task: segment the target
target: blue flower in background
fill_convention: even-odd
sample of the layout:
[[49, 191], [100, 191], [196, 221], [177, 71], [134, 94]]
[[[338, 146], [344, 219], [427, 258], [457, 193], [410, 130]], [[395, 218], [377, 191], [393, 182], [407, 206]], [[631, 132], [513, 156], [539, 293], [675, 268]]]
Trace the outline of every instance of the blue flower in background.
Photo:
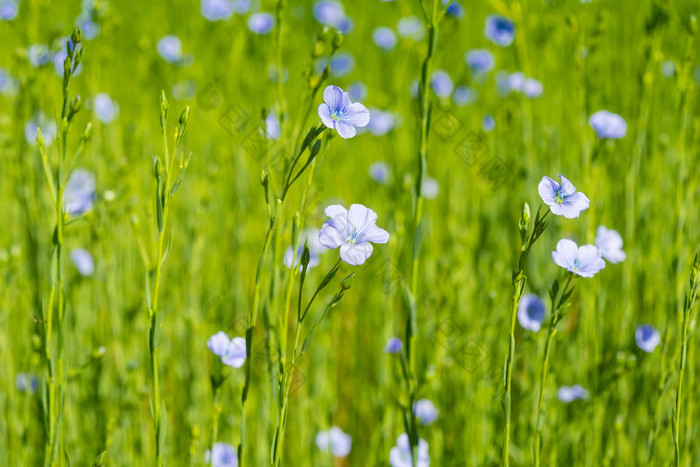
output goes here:
[[465, 61], [469, 67], [473, 72], [482, 73], [489, 72], [493, 68], [495, 61], [492, 53], [486, 49], [475, 49], [467, 52], [465, 56]]
[[319, 23], [325, 26], [329, 26], [340, 29], [346, 19], [344, 8], [341, 2], [334, 0], [321, 0], [314, 3], [313, 12], [314, 16]]
[[414, 415], [419, 421], [421, 425], [430, 425], [438, 418], [439, 414], [439, 410], [435, 406], [431, 400], [427, 399], [420, 399], [414, 403], [413, 407], [413, 411]]
[[330, 69], [331, 73], [337, 76], [343, 76], [349, 73], [353, 70], [354, 64], [354, 60], [353, 56], [349, 53], [345, 52], [339, 52], [333, 56], [330, 60]]
[[371, 119], [368, 124], [368, 128], [371, 133], [376, 136], [382, 136], [391, 130], [394, 126], [395, 121], [392, 113], [386, 111], [382, 111], [378, 109], [370, 109]]
[[79, 168], [73, 171], [68, 180], [65, 187], [63, 202], [64, 211], [69, 213], [72, 216], [78, 216], [90, 211], [93, 207], [94, 202], [96, 198], [95, 177], [91, 172], [85, 169]]
[[75, 22], [76, 26], [81, 27], [82, 37], [83, 40], [90, 41], [96, 39], [99, 35], [101, 29], [99, 24], [93, 21], [92, 15], [93, 16], [91, 12], [84, 12], [77, 17]]
[[374, 30], [372, 37], [375, 43], [378, 47], [384, 50], [390, 50], [394, 48], [397, 43], [397, 39], [396, 35], [393, 30], [387, 27], [379, 27]]
[[515, 31], [515, 26], [511, 20], [502, 16], [496, 15], [489, 15], [486, 20], [484, 35], [495, 44], [504, 47], [511, 45], [514, 39]]
[[[398, 437], [396, 446], [391, 448], [389, 455], [389, 459], [391, 467], [413, 467], [413, 463], [411, 450], [408, 435], [405, 432]], [[429, 467], [430, 463], [429, 450], [429, 446], [427, 442], [421, 438], [418, 443], [418, 450], [416, 462], [416, 467]]]
[[519, 323], [523, 328], [533, 332], [538, 332], [545, 317], [545, 303], [535, 294], [528, 294], [523, 296], [519, 304], [517, 315]]
[[478, 94], [477, 90], [471, 87], [465, 86], [458, 86], [454, 91], [453, 100], [455, 104], [459, 107], [472, 104], [477, 100]]
[[377, 214], [372, 210], [360, 204], [352, 204], [349, 210], [339, 205], [328, 206], [324, 211], [329, 218], [323, 225], [319, 235], [319, 240], [322, 245], [330, 249], [340, 248], [340, 256], [342, 260], [351, 265], [361, 265], [370, 257], [373, 251], [372, 243], [387, 243], [389, 239], [389, 233], [376, 226]]
[[37, 68], [46, 64], [50, 62], [51, 58], [48, 46], [44, 44], [32, 44], [27, 49], [27, 57], [30, 63], [33, 67]]
[[384, 352], [391, 354], [396, 354], [400, 353], [403, 347], [403, 344], [401, 340], [395, 337], [393, 337], [388, 340], [386, 345], [384, 347]]
[[15, 380], [15, 384], [17, 389], [20, 393], [24, 393], [28, 391], [31, 393], [35, 393], [38, 388], [39, 381], [37, 377], [29, 373], [18, 373]]
[[259, 12], [261, 13], [256, 13], [250, 16], [248, 20], [248, 26], [251, 31], [257, 34], [263, 35], [267, 34], [271, 31], [274, 26], [275, 22], [274, 16], [272, 14], [265, 12]]
[[229, 19], [232, 15], [234, 11], [234, 6], [232, 2], [228, 0], [201, 0], [201, 13], [204, 18], [210, 21], [219, 21]]
[[246, 360], [246, 342], [244, 338], [240, 337], [235, 337], [229, 340], [228, 335], [221, 330], [208, 339], [207, 344], [208, 348], [216, 355], [220, 357], [223, 364], [236, 368], [240, 368]]
[[236, 13], [240, 14], [244, 14], [248, 12], [250, 10], [251, 6], [251, 0], [233, 0], [232, 5], [233, 11]]
[[507, 82], [509, 91], [516, 91], [521, 92], [524, 88], [526, 80], [525, 75], [521, 72], [514, 72], [508, 76]]
[[446, 98], [450, 96], [454, 88], [453, 82], [448, 73], [443, 70], [436, 70], [432, 75], [430, 82], [433, 89], [436, 95], [441, 98]]
[[333, 426], [327, 431], [322, 431], [318, 433], [315, 439], [316, 445], [321, 451], [328, 452], [330, 451], [334, 457], [341, 458], [347, 457], [351, 451], [352, 443], [352, 437], [342, 431], [339, 427]]
[[438, 196], [440, 187], [438, 182], [434, 177], [427, 176], [423, 179], [422, 190], [422, 194], [423, 198], [428, 199], [434, 199]]
[[369, 170], [369, 174], [371, 179], [380, 184], [387, 184], [390, 179], [391, 175], [390, 166], [386, 162], [380, 161], [381, 162], [376, 162], [370, 165]]
[[79, 273], [83, 276], [87, 277], [93, 275], [94, 271], [94, 260], [92, 256], [87, 249], [80, 248], [76, 248], [71, 251], [70, 256]]
[[196, 83], [192, 80], [186, 80], [175, 83], [172, 87], [172, 93], [175, 98], [181, 100], [187, 100], [192, 98], [196, 93]]
[[167, 35], [160, 39], [157, 44], [156, 48], [161, 57], [169, 63], [179, 65], [189, 65], [192, 61], [192, 57], [188, 55], [184, 55], [182, 51], [182, 41], [177, 36], [171, 35]]
[[19, 2], [16, 0], [0, 0], [0, 20], [5, 21], [12, 21], [17, 17], [19, 9]]
[[356, 127], [364, 127], [370, 122], [370, 112], [360, 103], [353, 103], [346, 92], [336, 86], [328, 86], [324, 92], [324, 103], [320, 104], [318, 108], [318, 113], [324, 125], [328, 128], [335, 129], [342, 138], [352, 138], [356, 133]]
[[36, 145], [36, 137], [37, 129], [41, 128], [45, 146], [49, 147], [57, 135], [57, 125], [55, 121], [46, 117], [44, 113], [38, 110], [34, 115], [25, 125], [25, 138], [28, 144], [33, 146]]
[[4, 68], [0, 67], [0, 94], [10, 97], [14, 96], [18, 90], [18, 83]]
[[[54, 70], [57, 76], [63, 77], [64, 73], [64, 63], [68, 55], [66, 49], [66, 43], [71, 41], [69, 37], [65, 37], [58, 40], [54, 43], [54, 47], [58, 47], [58, 51], [51, 56], [51, 60], [54, 66]], [[78, 76], [82, 71], [82, 63], [79, 63], [75, 71], [73, 72], [73, 76]], [[73, 47], [72, 41], [70, 46]]]
[[623, 138], [626, 134], [627, 126], [625, 120], [619, 115], [606, 110], [602, 110], [594, 113], [589, 119], [589, 123], [600, 139], [618, 139]]
[[488, 132], [492, 131], [495, 127], [496, 123], [494, 118], [490, 115], [486, 114], [483, 118], [482, 123], [482, 127], [484, 131]]
[[580, 192], [576, 192], [576, 189], [570, 181], [560, 174], [561, 185], [547, 176], [543, 177], [538, 187], [538, 191], [542, 199], [550, 208], [552, 213], [569, 219], [578, 218], [581, 212], [589, 208], [590, 202], [586, 195]]
[[596, 235], [596, 246], [604, 259], [614, 264], [625, 260], [626, 256], [625, 252], [622, 249], [623, 241], [619, 233], [615, 230], [609, 229], [602, 225], [597, 228]]
[[205, 461], [215, 467], [238, 467], [237, 449], [232, 446], [223, 442], [213, 444], [211, 451], [207, 450], [205, 454]]
[[[464, 18], [464, 8], [455, 0], [453, 0], [449, 6], [446, 11], [447, 15], [452, 16], [458, 19]], [[443, 6], [447, 4], [449, 0], [443, 0]]]
[[575, 385], [570, 387], [568, 386], [561, 386], [557, 392], [558, 399], [562, 402], [569, 403], [578, 400], [587, 399], [589, 395], [588, 391], [580, 385]]
[[563, 239], [557, 243], [556, 251], [552, 252], [552, 257], [555, 263], [573, 273], [586, 278], [591, 278], [601, 270], [605, 268], [605, 263], [596, 247], [592, 245], [584, 245], [579, 248], [573, 240]]
[[425, 34], [425, 28], [422, 20], [415, 16], [411, 15], [411, 16], [402, 17], [397, 24], [397, 29], [399, 36], [417, 41], [421, 40]]
[[636, 345], [645, 352], [649, 353], [653, 352], [660, 342], [660, 334], [654, 327], [648, 324], [644, 324], [637, 327], [635, 334]]
[[527, 78], [524, 83], [522, 90], [524, 94], [528, 97], [533, 98], [541, 96], [543, 92], [543, 85], [537, 80], [533, 78]]
[[97, 117], [102, 123], [108, 124], [113, 122], [119, 111], [119, 107], [117, 103], [112, 100], [108, 94], [104, 93], [98, 93], [95, 97], [93, 103], [94, 110]]
[[367, 88], [365, 84], [361, 82], [354, 82], [348, 86], [347, 91], [349, 96], [352, 101], [357, 101], [364, 100], [367, 96]]
[[[296, 262], [293, 254], [293, 250], [290, 245], [285, 252], [283, 260], [285, 266], [289, 269], [293, 266], [292, 261], [296, 266], [297, 264], [300, 271], [302, 268], [300, 261], [301, 256], [303, 252], [303, 246], [298, 246], [296, 257]], [[309, 270], [317, 266], [320, 262], [319, 255], [310, 249], [310, 259], [307, 268]]]

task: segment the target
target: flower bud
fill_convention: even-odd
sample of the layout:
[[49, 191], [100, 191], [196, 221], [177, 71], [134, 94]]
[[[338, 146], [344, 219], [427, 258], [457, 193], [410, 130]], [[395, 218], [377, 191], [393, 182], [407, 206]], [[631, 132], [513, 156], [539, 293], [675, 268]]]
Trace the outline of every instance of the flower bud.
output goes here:
[[355, 273], [353, 272], [343, 280], [341, 286], [343, 291], [347, 290], [351, 288]]
[[76, 45], [80, 43], [82, 38], [82, 33], [80, 28], [76, 27], [71, 36], [71, 41], [72, 41], [74, 45]]

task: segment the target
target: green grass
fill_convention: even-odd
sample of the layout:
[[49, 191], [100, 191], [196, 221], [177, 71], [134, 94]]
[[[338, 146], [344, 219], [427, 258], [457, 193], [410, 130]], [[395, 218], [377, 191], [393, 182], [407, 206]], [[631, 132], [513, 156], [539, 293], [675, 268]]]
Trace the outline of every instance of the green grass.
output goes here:
[[[173, 136], [181, 110], [190, 107], [188, 129], [179, 147], [191, 160], [170, 209], [164, 242], [173, 241], [160, 280], [159, 392], [166, 412], [163, 465], [202, 465], [214, 430], [219, 441], [237, 446], [241, 439], [241, 397], [247, 369], [222, 368], [225, 379], [217, 393], [220, 414], [215, 431], [211, 374], [221, 369], [205, 341], [218, 330], [244, 338], [254, 306], [257, 268], [272, 214], [276, 222], [262, 261], [258, 309], [249, 359], [250, 383], [245, 409], [244, 465], [268, 465], [280, 414], [278, 342], [287, 340], [283, 361], [288, 369], [294, 346], [299, 274], [290, 277], [281, 259], [291, 241], [295, 212], [304, 228], [321, 228], [326, 205], [361, 203], [378, 212], [377, 224], [392, 235], [362, 267], [344, 264], [311, 306], [300, 342], [350, 273], [356, 273], [351, 287], [321, 323], [291, 377], [281, 466], [385, 466], [403, 426], [410, 398], [430, 398], [441, 411], [438, 420], [416, 430], [429, 443], [432, 466], [500, 465], [505, 422], [503, 378], [513, 294], [512, 272], [521, 251], [518, 223], [525, 201], [537, 213], [539, 179], [562, 173], [590, 198], [592, 206], [575, 221], [548, 215], [549, 225], [527, 256], [525, 292], [547, 297], [552, 280], [566, 277], [550, 257], [560, 237], [591, 244], [600, 223], [621, 233], [627, 259], [588, 279], [579, 279], [552, 339], [544, 396], [541, 465], [670, 465], [675, 461], [674, 428], [682, 336], [688, 325], [678, 437], [681, 466], [700, 465], [696, 318], [683, 319], [689, 272], [700, 243], [699, 178], [700, 118], [696, 78], [700, 40], [688, 26], [699, 5], [691, 1], [466, 2], [464, 19], [443, 18], [430, 67], [448, 71], [456, 85], [472, 85], [480, 92], [476, 103], [462, 108], [434, 96], [426, 150], [427, 174], [439, 181], [439, 196], [423, 200], [419, 266], [414, 266], [416, 182], [421, 144], [421, 110], [409, 91], [428, 52], [426, 40], [400, 39], [394, 51], [382, 52], [371, 40], [372, 31], [409, 14], [423, 17], [417, 0], [343, 2], [355, 28], [339, 45], [356, 59], [352, 73], [318, 82], [305, 76], [321, 26], [312, 18], [312, 2], [283, 2], [279, 58], [275, 30], [262, 37], [249, 32], [245, 15], [213, 23], [202, 18], [198, 2], [112, 2], [102, 11], [100, 36], [83, 44], [82, 72], [70, 80], [70, 98], [79, 93], [83, 102], [66, 141], [71, 159], [88, 121], [93, 132], [76, 165], [96, 174], [97, 196], [93, 211], [64, 226], [65, 252], [86, 247], [95, 259], [95, 274], [83, 278], [65, 254], [64, 409], [58, 465], [90, 465], [105, 450], [107, 465], [155, 465], [156, 441], [149, 399], [152, 380], [145, 273], [154, 272], [159, 242], [153, 156], [164, 158], [158, 97], [163, 89], [169, 102], [168, 135], [172, 158]], [[81, 6], [43, 0], [22, 0], [17, 20], [0, 23], [0, 65], [20, 81], [15, 96], [0, 95], [0, 213], [0, 356], [0, 466], [43, 465], [47, 442], [41, 398], [46, 366], [41, 335], [52, 284], [52, 239], [57, 216], [38, 149], [25, 141], [24, 124], [38, 109], [59, 123], [63, 102], [61, 80], [50, 65], [36, 69], [27, 63], [25, 47], [70, 35]], [[316, 111], [327, 83], [346, 87], [357, 80], [367, 84], [366, 106], [394, 112], [398, 126], [381, 138], [366, 133], [347, 140], [323, 132], [319, 154], [278, 206], [284, 173], [273, 157], [295, 156], [305, 133], [318, 122]], [[511, 465], [531, 465], [547, 324], [536, 335], [515, 324], [509, 457]], [[249, 147], [264, 108], [279, 111], [280, 95], [287, 110], [282, 137], [266, 155], [252, 154]], [[405, 338], [411, 300], [415, 302], [416, 323], [410, 376], [417, 390], [408, 390], [399, 360], [381, 350], [390, 336]], [[531, 100], [516, 92], [502, 98], [496, 91], [496, 70], [520, 71], [543, 82], [544, 95]], [[629, 127], [625, 138], [600, 144], [587, 119], [601, 108], [623, 115]], [[335, 424], [354, 437], [349, 458], [335, 461], [315, 446], [315, 435]], [[516, 21], [516, 41], [508, 48], [495, 47], [483, 35], [485, 16], [500, 12]], [[167, 64], [156, 52], [156, 42], [165, 34], [177, 34], [194, 63], [183, 67]], [[482, 83], [469, 76], [463, 53], [473, 48], [490, 48], [497, 64]], [[119, 117], [111, 124], [100, 123], [89, 106], [96, 93], [107, 92], [119, 105]], [[338, 258], [337, 250], [327, 252], [305, 278], [304, 304]], [[649, 355], [635, 346], [635, 326], [649, 322], [661, 333], [662, 343]], [[458, 155], [459, 144], [477, 134], [488, 151], [471, 166]], [[392, 183], [380, 186], [368, 176], [369, 165], [379, 160], [392, 165]], [[568, 404], [556, 400], [557, 388], [584, 385], [591, 397]], [[17, 391], [16, 374], [31, 373], [41, 378], [37, 393]], [[172, 85], [190, 80], [197, 92], [186, 100], [173, 97]], [[282, 85], [268, 78], [268, 68], [280, 59], [289, 76]], [[489, 161], [507, 169], [510, 177], [502, 184], [482, 166]], [[493, 132], [482, 132], [482, 116], [492, 114], [497, 124]], [[269, 210], [259, 174], [269, 173]], [[45, 151], [55, 163], [61, 150], [56, 140]], [[675, 62], [675, 76], [664, 76], [662, 63]], [[326, 32], [323, 55], [329, 56], [333, 32]], [[263, 0], [261, 10], [275, 13], [276, 2]], [[444, 125], [449, 121], [459, 125], [447, 136]], [[311, 86], [320, 88], [310, 101]]]

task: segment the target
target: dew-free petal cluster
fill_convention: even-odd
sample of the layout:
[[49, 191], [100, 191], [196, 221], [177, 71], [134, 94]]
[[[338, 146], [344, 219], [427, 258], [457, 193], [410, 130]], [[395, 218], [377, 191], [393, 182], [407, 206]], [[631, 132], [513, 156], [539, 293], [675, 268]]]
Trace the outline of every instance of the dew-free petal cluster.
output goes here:
[[601, 225], [597, 228], [596, 235], [596, 246], [604, 259], [614, 264], [624, 261], [626, 257], [626, 255], [622, 248], [623, 246], [623, 242], [622, 238], [618, 232], [612, 229], [609, 229], [603, 225]]
[[393, 337], [389, 339], [384, 347], [384, 352], [391, 354], [396, 354], [400, 353], [403, 347], [403, 342], [399, 338]]
[[605, 110], [601, 110], [594, 113], [589, 119], [589, 123], [600, 139], [618, 139], [622, 138], [626, 135], [627, 127], [626, 121], [619, 115]]
[[236, 368], [240, 368], [244, 363], [247, 355], [245, 338], [240, 337], [236, 337], [229, 339], [228, 335], [221, 330], [208, 339], [207, 344], [208, 348], [216, 355], [220, 357], [223, 364]]
[[356, 127], [364, 127], [370, 122], [370, 112], [360, 103], [351, 101], [348, 94], [344, 92], [341, 88], [331, 85], [326, 88], [324, 92], [324, 103], [320, 104], [318, 108], [318, 114], [325, 126], [332, 129], [335, 129], [342, 138], [352, 138], [356, 133]]
[[537, 294], [527, 294], [522, 297], [518, 307], [517, 317], [520, 324], [523, 328], [533, 332], [538, 332], [545, 317], [546, 310], [544, 301]]
[[486, 20], [484, 35], [495, 44], [504, 47], [511, 45], [514, 39], [515, 33], [515, 27], [513, 22], [509, 19], [505, 17], [497, 15], [489, 15]]
[[557, 394], [557, 398], [562, 402], [569, 403], [578, 400], [587, 399], [589, 396], [589, 392], [580, 385], [577, 384], [572, 386], [563, 386], [558, 389]]
[[329, 218], [323, 225], [319, 235], [319, 240], [321, 244], [330, 249], [340, 248], [340, 256], [342, 260], [351, 265], [361, 265], [370, 257], [373, 251], [372, 243], [387, 243], [389, 239], [389, 233], [376, 226], [377, 214], [372, 210], [360, 204], [352, 204], [349, 210], [340, 205], [330, 205], [324, 211]]
[[319, 432], [316, 437], [315, 441], [317, 446], [321, 451], [330, 452], [332, 453], [334, 457], [343, 458], [348, 456], [352, 447], [352, 437], [344, 432], [338, 426], [332, 426], [329, 430]]
[[433, 403], [433, 402], [428, 399], [420, 399], [414, 403], [413, 410], [414, 415], [419, 421], [421, 425], [430, 425], [437, 419], [439, 415], [439, 411]]
[[544, 203], [549, 206], [552, 213], [569, 219], [578, 218], [581, 212], [585, 210], [590, 206], [590, 202], [586, 195], [580, 192], [577, 192], [575, 186], [565, 177], [560, 174], [561, 184], [546, 176], [542, 178], [541, 182], [538, 186], [538, 191]]
[[218, 442], [213, 445], [211, 450], [207, 450], [205, 454], [205, 461], [215, 467], [238, 467], [238, 459], [236, 447], [223, 442]]
[[661, 340], [659, 332], [651, 325], [647, 324], [639, 325], [635, 332], [635, 340], [638, 347], [645, 352], [650, 353], [660, 344]]
[[552, 257], [555, 263], [573, 273], [586, 278], [591, 278], [597, 273], [605, 267], [605, 262], [602, 258], [600, 253], [594, 245], [585, 245], [578, 247], [576, 243], [568, 239], [562, 239], [557, 244], [556, 250], [552, 253]]
[[91, 276], [94, 272], [94, 260], [92, 256], [87, 249], [80, 248], [76, 248], [71, 251], [70, 256], [75, 266], [79, 273], [83, 276]]
[[[409, 439], [407, 434], [403, 433], [398, 437], [396, 446], [392, 447], [389, 454], [389, 460], [391, 467], [413, 467], [413, 459], [411, 451]], [[421, 438], [418, 443], [418, 453], [416, 461], [416, 467], [429, 467], [430, 463], [429, 450], [428, 442]]]
[[96, 196], [96, 187], [94, 174], [88, 170], [80, 168], [76, 168], [71, 174], [66, 184], [64, 193], [63, 202], [64, 211], [70, 213], [71, 216], [79, 216], [92, 210]]

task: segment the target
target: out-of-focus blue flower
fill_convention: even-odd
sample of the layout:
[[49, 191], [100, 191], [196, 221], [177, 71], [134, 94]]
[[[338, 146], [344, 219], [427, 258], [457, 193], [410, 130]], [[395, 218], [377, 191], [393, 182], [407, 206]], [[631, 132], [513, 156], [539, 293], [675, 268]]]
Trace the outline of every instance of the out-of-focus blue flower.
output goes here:
[[660, 342], [660, 334], [654, 327], [648, 324], [644, 324], [637, 327], [635, 334], [636, 345], [645, 352], [649, 353], [653, 352]]
[[351, 102], [348, 94], [338, 87], [330, 85], [324, 90], [324, 103], [320, 104], [318, 108], [318, 114], [325, 126], [332, 129], [335, 129], [342, 138], [352, 138], [356, 133], [356, 127], [364, 127], [370, 122], [370, 113], [361, 103]]
[[411, 15], [399, 19], [397, 26], [397, 30], [399, 35], [404, 38], [409, 38], [419, 42], [425, 36], [425, 28], [422, 20], [415, 16]]
[[93, 207], [96, 197], [95, 178], [92, 172], [82, 168], [78, 168], [73, 171], [68, 180], [65, 187], [63, 202], [64, 211], [69, 213], [72, 216], [78, 216], [90, 211]]
[[369, 173], [370, 177], [376, 182], [382, 184], [386, 184], [390, 179], [390, 167], [386, 162], [380, 161], [381, 162], [376, 162], [370, 165], [369, 169]]
[[623, 241], [619, 233], [615, 230], [609, 229], [602, 225], [597, 228], [596, 235], [596, 246], [600, 252], [601, 256], [606, 260], [614, 264], [624, 261], [626, 257], [625, 253], [622, 249]]
[[[68, 55], [66, 49], [66, 42], [71, 40], [67, 36], [66, 38], [60, 39], [57, 42], [59, 49], [56, 53], [53, 54], [51, 60], [54, 66], [54, 70], [57, 76], [63, 77], [64, 73], [64, 63]], [[73, 70], [72, 76], [78, 76], [82, 71], [82, 63], [79, 63], [74, 72]]]
[[80, 248], [76, 248], [71, 251], [70, 256], [79, 273], [83, 276], [92, 276], [94, 272], [94, 260], [92, 256], [87, 249]]
[[95, 113], [98, 119], [103, 123], [108, 124], [112, 122], [118, 114], [119, 110], [118, 104], [112, 100], [108, 94], [104, 93], [98, 93], [95, 97], [93, 103]]
[[455, 104], [459, 107], [472, 104], [477, 100], [478, 94], [477, 90], [471, 87], [467, 86], [458, 86], [454, 91], [453, 100]]
[[[455, 0], [450, 4], [447, 9], [447, 15], [452, 16], [458, 19], [462, 19], [464, 16], [464, 8]], [[449, 0], [443, 0], [443, 6], [447, 4]]]
[[427, 399], [420, 399], [414, 403], [413, 407], [413, 411], [414, 415], [419, 421], [421, 425], [430, 425], [438, 418], [439, 414], [439, 410], [435, 406], [431, 400]]
[[237, 450], [232, 446], [223, 442], [213, 444], [211, 451], [207, 450], [205, 454], [205, 461], [215, 467], [237, 467], [238, 463]]
[[561, 386], [557, 392], [558, 399], [562, 402], [569, 403], [578, 400], [587, 399], [589, 395], [588, 391], [578, 384], [570, 387], [568, 386]]
[[391, 50], [396, 46], [397, 40], [396, 33], [395, 35], [394, 31], [387, 27], [379, 27], [374, 30], [373, 35], [373, 40], [377, 46], [384, 50]]
[[269, 13], [265, 12], [259, 12], [261, 13], [256, 13], [250, 16], [248, 20], [248, 26], [251, 31], [257, 34], [264, 35], [269, 33], [273, 28], [275, 23], [275, 19], [273, 15]]
[[489, 15], [486, 20], [484, 36], [495, 44], [504, 47], [511, 45], [514, 39], [515, 31], [514, 23], [510, 19], [497, 15]]
[[[408, 435], [405, 432], [398, 437], [396, 446], [391, 448], [389, 455], [389, 459], [391, 467], [413, 467], [413, 463], [411, 450]], [[429, 467], [430, 464], [429, 449], [428, 443], [423, 439], [419, 439], [416, 467]]]
[[514, 72], [508, 76], [508, 90], [516, 91], [521, 92], [525, 85], [526, 79], [525, 75], [521, 72]]
[[496, 123], [494, 118], [490, 115], [486, 114], [483, 118], [482, 123], [482, 127], [484, 131], [488, 132], [492, 131], [495, 127]]
[[84, 11], [75, 19], [75, 25], [81, 28], [82, 35], [82, 39], [88, 41], [96, 39], [99, 35], [101, 29], [99, 24], [94, 21], [95, 13], [94, 6], [84, 6]]
[[34, 375], [27, 373], [18, 373], [15, 382], [17, 390], [21, 393], [24, 393], [28, 391], [31, 393], [35, 393], [38, 388], [38, 378]]
[[618, 139], [622, 138], [626, 135], [627, 125], [625, 120], [619, 115], [606, 110], [602, 110], [594, 113], [589, 119], [589, 123], [600, 139]]
[[44, 113], [38, 110], [34, 115], [25, 125], [25, 138], [28, 144], [32, 145], [36, 145], [36, 138], [37, 128], [41, 128], [45, 146], [50, 146], [57, 134], [57, 126], [55, 121], [46, 117]]
[[342, 76], [346, 75], [351, 72], [354, 66], [354, 60], [353, 56], [349, 53], [345, 52], [339, 52], [334, 55], [330, 60], [330, 72], [337, 76]]
[[369, 110], [372, 119], [369, 121], [368, 128], [371, 133], [376, 136], [382, 136], [391, 130], [394, 126], [395, 121], [392, 113], [373, 108]]
[[343, 6], [341, 2], [334, 0], [320, 0], [315, 3], [313, 9], [313, 14], [317, 21], [323, 25], [333, 27], [339, 30], [342, 25], [346, 18]]
[[436, 95], [441, 98], [445, 98], [449, 97], [452, 93], [454, 86], [452, 80], [447, 72], [443, 70], [437, 70], [432, 74], [431, 81], [431, 85]]
[[175, 98], [181, 100], [186, 100], [190, 99], [195, 96], [196, 92], [196, 83], [192, 80], [186, 80], [175, 83], [172, 87], [172, 93]]
[[161, 57], [169, 63], [174, 64], [180, 63], [183, 58], [182, 47], [182, 41], [177, 36], [171, 35], [166, 35], [159, 40], [157, 44], [157, 50]]
[[533, 78], [527, 78], [524, 83], [523, 88], [523, 93], [528, 97], [533, 98], [541, 96], [543, 92], [543, 85], [537, 80]]
[[465, 61], [469, 67], [473, 72], [486, 73], [493, 69], [495, 62], [495, 60], [492, 53], [486, 49], [475, 49], [467, 52], [465, 56]]
[[208, 348], [216, 355], [220, 357], [223, 364], [236, 368], [240, 368], [246, 360], [246, 343], [244, 338], [240, 337], [235, 337], [229, 340], [228, 336], [223, 331], [219, 331], [208, 339], [207, 344]]
[[528, 294], [523, 296], [519, 304], [517, 315], [520, 325], [527, 330], [534, 332], [538, 332], [545, 317], [545, 303], [535, 294]]
[[[290, 245], [285, 252], [283, 259], [284, 264], [288, 269], [292, 268], [292, 264], [293, 260], [296, 266], [297, 264], [300, 271], [302, 268], [300, 261], [301, 256], [303, 252], [303, 246], [298, 246], [296, 257], [296, 262], [293, 254], [293, 250]], [[307, 269], [311, 269], [319, 264], [320, 260], [318, 254], [310, 251], [310, 259], [308, 264]]]
[[[266, 138], [273, 140], [277, 140], [281, 135], [281, 129], [280, 122], [277, 116], [274, 112], [269, 112], [265, 119]], [[260, 130], [262, 135], [262, 127]]]
[[676, 72], [676, 68], [674, 62], [670, 60], [667, 60], [662, 63], [661, 68], [662, 74], [667, 77], [671, 77], [675, 76]]
[[568, 239], [561, 239], [557, 244], [556, 251], [552, 252], [552, 257], [555, 263], [573, 273], [586, 278], [591, 278], [601, 270], [605, 268], [605, 262], [602, 258], [597, 248], [593, 245], [585, 245], [578, 247], [576, 243]]
[[423, 179], [422, 190], [422, 194], [423, 198], [428, 199], [433, 199], [437, 197], [439, 193], [439, 185], [438, 181], [434, 178], [427, 176]]
[[384, 352], [391, 354], [396, 354], [400, 353], [403, 347], [402, 341], [399, 338], [393, 337], [389, 339], [384, 347]]
[[373, 251], [372, 243], [387, 243], [389, 239], [389, 233], [376, 226], [377, 214], [372, 210], [360, 204], [352, 204], [349, 210], [339, 205], [328, 206], [324, 211], [329, 218], [323, 225], [319, 235], [319, 242], [327, 248], [334, 249], [340, 247], [340, 256], [342, 260], [351, 265], [361, 265], [370, 257]]
[[[279, 82], [278, 81], [279, 74], [277, 65], [275, 63], [271, 63], [268, 68], [267, 72], [268, 78], [271, 82], [275, 83]], [[282, 82], [285, 83], [287, 82], [289, 75], [289, 70], [286, 68], [282, 68]]]
[[19, 2], [16, 0], [0, 0], [0, 20], [5, 21], [12, 21], [17, 17], [19, 9]]
[[14, 96], [18, 90], [18, 83], [4, 68], [0, 67], [0, 94], [10, 97]]
[[248, 12], [250, 10], [251, 6], [251, 0], [233, 0], [232, 4], [233, 10], [236, 13], [240, 14], [244, 14]]
[[357, 101], [364, 100], [367, 96], [367, 88], [365, 84], [361, 82], [354, 82], [348, 86], [347, 91], [351, 101]]
[[578, 218], [581, 212], [585, 210], [590, 206], [590, 202], [586, 195], [580, 192], [576, 192], [576, 189], [568, 179], [560, 174], [561, 185], [547, 176], [543, 177], [538, 187], [538, 191], [542, 199], [550, 208], [552, 213], [569, 219]]
[[418, 79], [414, 79], [410, 84], [409, 87], [409, 91], [412, 98], [417, 98], [419, 93], [420, 84]]
[[32, 44], [27, 49], [27, 57], [31, 65], [36, 68], [44, 65], [48, 63], [51, 59], [48, 46], [44, 44]]
[[347, 457], [351, 450], [352, 444], [352, 437], [342, 431], [339, 427], [333, 426], [327, 431], [322, 431], [317, 434], [315, 441], [318, 448], [322, 451], [326, 452], [330, 451], [334, 457], [342, 458]]
[[201, 0], [201, 13], [204, 18], [210, 21], [219, 21], [229, 19], [232, 15], [234, 11], [234, 6], [232, 2], [228, 0]]

